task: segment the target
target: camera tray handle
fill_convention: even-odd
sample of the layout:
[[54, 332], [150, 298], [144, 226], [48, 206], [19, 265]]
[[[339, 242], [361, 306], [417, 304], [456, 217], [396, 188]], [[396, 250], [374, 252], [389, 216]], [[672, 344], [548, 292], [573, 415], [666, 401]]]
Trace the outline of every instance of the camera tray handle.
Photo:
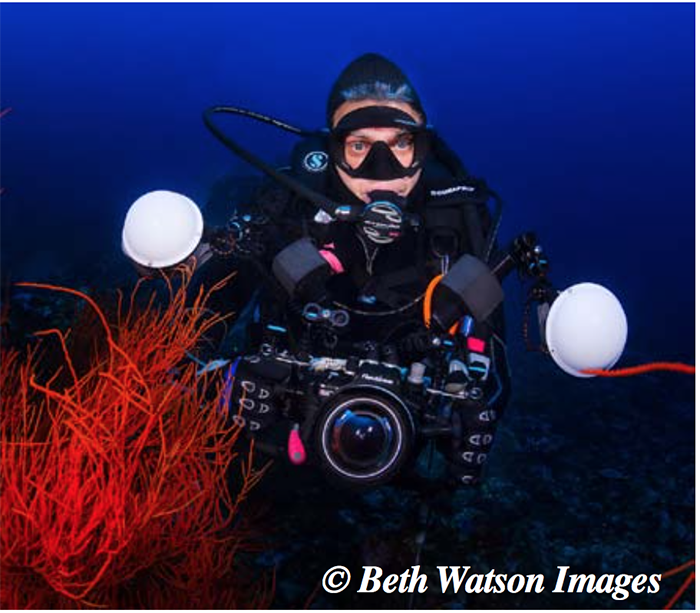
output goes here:
[[310, 302], [305, 305], [302, 311], [302, 317], [308, 322], [313, 324], [318, 323], [325, 323], [335, 328], [342, 328], [348, 325], [350, 319], [347, 311], [342, 309], [331, 309], [324, 307], [314, 302]]

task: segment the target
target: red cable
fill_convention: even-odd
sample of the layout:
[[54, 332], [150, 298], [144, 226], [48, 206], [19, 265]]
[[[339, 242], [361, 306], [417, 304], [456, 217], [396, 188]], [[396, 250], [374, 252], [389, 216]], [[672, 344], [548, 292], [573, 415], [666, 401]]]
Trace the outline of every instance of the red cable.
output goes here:
[[674, 362], [657, 362], [637, 366], [613, 370], [597, 369], [586, 369], [582, 371], [585, 374], [590, 374], [605, 377], [622, 377], [638, 375], [654, 371], [670, 371], [688, 374], [695, 374], [695, 366]]

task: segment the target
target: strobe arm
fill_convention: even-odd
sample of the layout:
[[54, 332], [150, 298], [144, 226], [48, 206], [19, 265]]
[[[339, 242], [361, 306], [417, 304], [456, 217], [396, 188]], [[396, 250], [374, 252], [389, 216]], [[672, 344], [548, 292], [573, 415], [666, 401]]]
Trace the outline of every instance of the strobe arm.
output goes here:
[[522, 274], [545, 282], [549, 267], [548, 260], [538, 242], [534, 232], [526, 232], [514, 239], [509, 248], [504, 258], [492, 269], [492, 273], [501, 281], [511, 272], [516, 269]]
[[478, 322], [484, 322], [503, 301], [502, 281], [512, 270], [517, 270], [522, 274], [535, 279], [538, 292], [544, 302], [550, 302], [557, 296], [546, 277], [549, 266], [543, 251], [534, 233], [528, 232], [517, 237], [511, 244], [504, 258], [491, 269], [483, 262], [473, 256], [465, 254], [454, 264], [436, 287], [434, 292], [430, 327], [442, 332], [447, 331], [466, 312]]

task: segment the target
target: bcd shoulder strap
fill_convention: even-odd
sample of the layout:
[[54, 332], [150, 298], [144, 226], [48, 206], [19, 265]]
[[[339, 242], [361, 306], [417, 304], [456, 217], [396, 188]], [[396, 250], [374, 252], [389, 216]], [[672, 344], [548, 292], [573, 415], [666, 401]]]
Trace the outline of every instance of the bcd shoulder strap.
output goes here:
[[440, 137], [436, 136], [433, 145], [433, 154], [440, 165], [448, 170], [448, 174], [434, 172], [430, 166], [426, 168], [426, 191], [425, 216], [427, 229], [432, 234], [431, 243], [444, 243], [449, 235], [456, 236], [459, 253], [470, 253], [480, 258], [484, 253], [488, 233], [491, 223], [488, 207], [491, 192], [484, 181], [470, 175], [456, 155]]

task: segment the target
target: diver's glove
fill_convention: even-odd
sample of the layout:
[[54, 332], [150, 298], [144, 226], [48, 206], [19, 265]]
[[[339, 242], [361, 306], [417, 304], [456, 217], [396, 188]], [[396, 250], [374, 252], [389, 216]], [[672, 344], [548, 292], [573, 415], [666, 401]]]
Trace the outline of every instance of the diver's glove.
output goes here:
[[500, 411], [488, 406], [482, 406], [477, 409], [473, 407], [458, 408], [456, 417], [462, 432], [461, 436], [452, 440], [452, 449], [450, 455], [450, 473], [456, 485], [463, 486], [474, 486], [480, 484], [483, 470], [488, 459], [495, 435], [498, 421], [500, 417]]
[[237, 359], [228, 371], [226, 384], [228, 392], [228, 414], [230, 421], [243, 427], [250, 432], [262, 430], [279, 420], [279, 402], [291, 374], [291, 366], [257, 355], [253, 355]]
[[456, 402], [453, 406], [453, 417], [456, 435], [452, 440], [448, 456], [450, 474], [454, 485], [461, 486], [474, 486], [479, 484], [494, 441], [498, 424], [507, 404], [510, 394], [509, 374], [506, 360], [505, 347], [494, 336], [485, 343], [484, 351], [474, 351], [469, 353], [467, 362], [459, 372], [467, 375], [472, 382], [478, 385], [472, 388], [484, 391], [480, 402]]

